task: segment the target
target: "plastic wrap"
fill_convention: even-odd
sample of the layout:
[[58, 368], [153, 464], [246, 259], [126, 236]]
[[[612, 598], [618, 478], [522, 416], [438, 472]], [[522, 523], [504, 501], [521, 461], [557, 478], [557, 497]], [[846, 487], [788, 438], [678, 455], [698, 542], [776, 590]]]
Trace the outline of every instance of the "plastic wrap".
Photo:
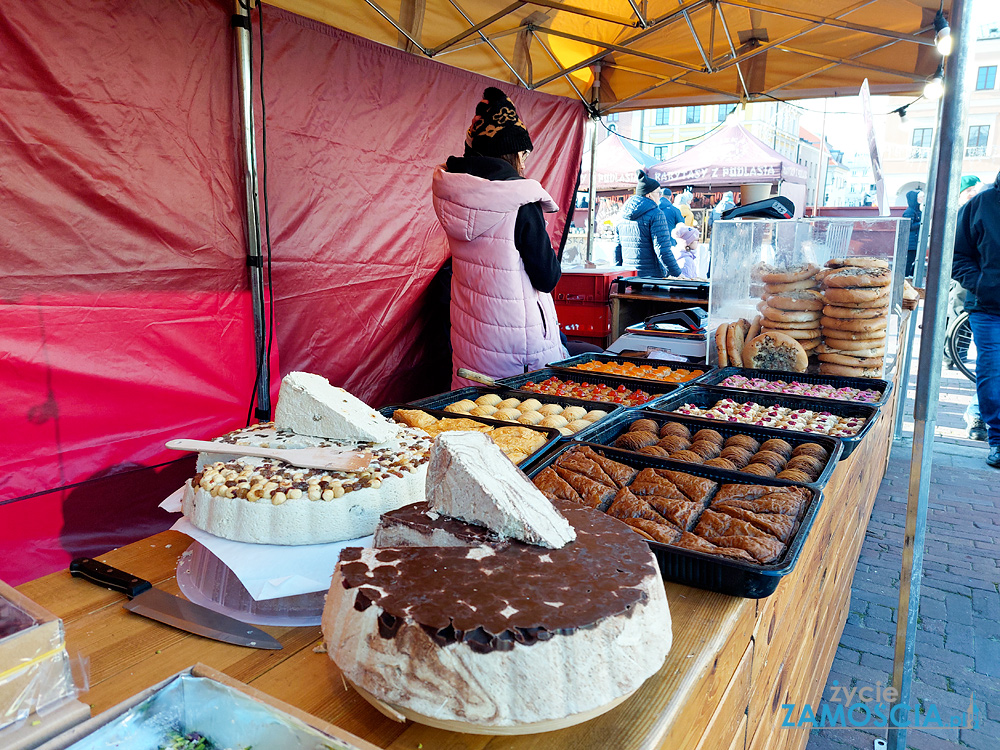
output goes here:
[[24, 720], [33, 712], [44, 715], [47, 709], [65, 700], [76, 696], [61, 620], [39, 607], [22, 595], [0, 582], [0, 729]]
[[[711, 265], [708, 328], [711, 335], [722, 324], [740, 319], [753, 320], [757, 315], [764, 290], [759, 271], [761, 264], [783, 268], [813, 263], [821, 269], [829, 259], [862, 257], [883, 260], [888, 264], [892, 279], [889, 295], [889, 315], [884, 358], [886, 374], [891, 371], [896, 359], [907, 241], [906, 220], [886, 217], [869, 219], [822, 218], [810, 219], [772, 220], [718, 220], [713, 225], [711, 245]], [[710, 335], [709, 363], [718, 364], [716, 349]]]
[[130, 750], [157, 750], [168, 745], [173, 737], [196, 732], [209, 739], [215, 748], [280, 748], [284, 750], [353, 750], [354, 745], [314, 729], [300, 720], [237, 689], [205, 677], [181, 674], [147, 698], [83, 738], [68, 746], [71, 750], [98, 750], [126, 747]]

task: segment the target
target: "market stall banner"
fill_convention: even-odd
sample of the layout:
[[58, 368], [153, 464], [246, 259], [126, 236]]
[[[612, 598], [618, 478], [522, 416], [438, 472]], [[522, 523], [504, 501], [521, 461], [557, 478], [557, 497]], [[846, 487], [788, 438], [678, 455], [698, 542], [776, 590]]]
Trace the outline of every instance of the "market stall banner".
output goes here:
[[[16, 582], [62, 567], [75, 554], [93, 554], [147, 535], [173, 522], [155, 506], [190, 474], [190, 463], [162, 447], [170, 437], [210, 438], [244, 424], [255, 375], [253, 324], [247, 283], [240, 132], [229, 6], [210, 0], [173, 4], [42, 0], [0, 5], [0, 174], [0, 274], [0, 383], [5, 393], [6, 438], [0, 441], [0, 547], [18, 552], [0, 559], [0, 578]], [[275, 340], [272, 349], [272, 401], [282, 372], [299, 369], [321, 373], [373, 404], [431, 393], [438, 370], [444, 384], [449, 373], [446, 286], [431, 284], [448, 251], [430, 204], [431, 169], [451, 153], [459, 153], [477, 100], [490, 80], [382, 47], [265, 6], [264, 80], [267, 121], [267, 176], [274, 264]], [[528, 169], [564, 207], [570, 206], [582, 148], [583, 113], [580, 103], [502, 85], [514, 99], [537, 144]], [[548, 226], [557, 244], [566, 221], [565, 208]], [[259, 62], [255, 13], [254, 50]]]
[[782, 181], [805, 183], [808, 175], [806, 168], [785, 157], [757, 138], [739, 123], [724, 127], [692, 148], [652, 167], [648, 173], [665, 186], [732, 186], [755, 183], [775, 183]]
[[[264, 6], [264, 90], [267, 118], [267, 161], [279, 340], [283, 369], [317, 372], [375, 406], [447, 390], [451, 379], [446, 279], [431, 283], [450, 252], [431, 205], [431, 178], [434, 167], [463, 152], [465, 134], [484, 89], [498, 82], [369, 41], [286, 12]], [[531, 135], [534, 149], [527, 163], [526, 176], [538, 180], [560, 207], [559, 214], [547, 216], [551, 242], [558, 247], [571, 210], [582, 150], [585, 115], [581, 102], [498, 84], [512, 100]]]

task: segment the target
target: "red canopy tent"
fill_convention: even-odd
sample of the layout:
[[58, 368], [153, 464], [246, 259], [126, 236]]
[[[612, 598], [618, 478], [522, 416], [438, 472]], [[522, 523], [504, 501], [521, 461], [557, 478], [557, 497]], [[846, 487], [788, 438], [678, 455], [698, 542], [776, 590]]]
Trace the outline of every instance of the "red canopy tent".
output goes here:
[[[643, 151], [633, 144], [616, 133], [612, 133], [609, 137], [599, 143], [596, 148], [594, 158], [595, 163], [594, 178], [596, 192], [630, 190], [635, 187], [637, 180], [636, 172], [640, 169], [647, 170], [657, 164], [657, 159]], [[580, 180], [581, 190], [589, 184], [590, 172], [590, 154], [585, 152]]]

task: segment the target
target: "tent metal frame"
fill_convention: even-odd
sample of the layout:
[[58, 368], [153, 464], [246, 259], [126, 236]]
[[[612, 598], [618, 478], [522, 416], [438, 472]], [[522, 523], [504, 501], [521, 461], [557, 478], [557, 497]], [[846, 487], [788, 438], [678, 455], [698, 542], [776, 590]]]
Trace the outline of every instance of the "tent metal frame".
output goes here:
[[[516, 0], [481, 21], [475, 22], [455, 0], [447, 0], [470, 26], [433, 47], [425, 47], [376, 0], [363, 0], [425, 56], [433, 58], [485, 43], [524, 89], [537, 90], [559, 79], [568, 81], [579, 98], [590, 107], [594, 106], [572, 80], [572, 74], [602, 61], [610, 68], [634, 70], [620, 64], [619, 57], [635, 57], [678, 69], [680, 74], [661, 76], [658, 84], [613, 102], [593, 113], [600, 114], [637, 108], [625, 106], [662, 86], [675, 83], [732, 100], [733, 94], [684, 78], [690, 74], [714, 74], [735, 66], [741, 89], [738, 101], [749, 101], [772, 96], [774, 92], [840, 65], [895, 76], [909, 82], [919, 82], [925, 78], [913, 72], [865, 62], [862, 58], [899, 42], [933, 46], [930, 25], [914, 33], [898, 32], [851, 22], [843, 18], [875, 0], [861, 0], [832, 16], [793, 11], [752, 0], [681, 0], [677, 8], [655, 19], [647, 19], [635, 0], [627, 0], [633, 14], [624, 16], [576, 6], [562, 0]], [[540, 41], [540, 35], [553, 36], [600, 48], [598, 52], [572, 65], [562, 67], [549, 45], [541, 45], [547, 57], [557, 69], [536, 81], [519, 70], [496, 46], [496, 41], [512, 34], [524, 32]], [[638, 29], [637, 33], [615, 42], [601, 40], [531, 23], [492, 34], [487, 34], [487, 28], [527, 7], [544, 8]], [[831, 63], [759, 92], [750, 92], [740, 64], [773, 50]], [[774, 40], [764, 41], [743, 52], [738, 52], [725, 15], [726, 6], [802, 21], [810, 25]], [[828, 55], [789, 45], [791, 41], [824, 26], [871, 35], [887, 41], [850, 58]], [[637, 48], [637, 44], [651, 34], [680, 23], [684, 24], [701, 58], [701, 65], [647, 52]], [[707, 51], [691, 20], [692, 12], [711, 9], [711, 28]], [[717, 20], [729, 51], [715, 58]], [[475, 35], [479, 39], [463, 46], [456, 46]], [[608, 55], [617, 55], [614, 62], [604, 60]]]

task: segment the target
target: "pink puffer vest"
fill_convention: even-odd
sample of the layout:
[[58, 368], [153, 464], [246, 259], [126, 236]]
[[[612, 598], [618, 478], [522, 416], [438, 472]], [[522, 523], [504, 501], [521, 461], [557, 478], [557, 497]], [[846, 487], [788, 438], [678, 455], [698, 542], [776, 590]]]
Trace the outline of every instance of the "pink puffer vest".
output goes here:
[[433, 203], [437, 216], [449, 238], [453, 261], [451, 289], [451, 341], [453, 352], [453, 389], [472, 383], [457, 376], [457, 368], [464, 367], [497, 379], [537, 369], [569, 355], [560, 340], [557, 318], [551, 294], [533, 289], [513, 239], [517, 212], [520, 206], [541, 201], [543, 209], [551, 213], [559, 209], [538, 182], [533, 180], [492, 181], [462, 173], [450, 173], [438, 166], [433, 175]]

